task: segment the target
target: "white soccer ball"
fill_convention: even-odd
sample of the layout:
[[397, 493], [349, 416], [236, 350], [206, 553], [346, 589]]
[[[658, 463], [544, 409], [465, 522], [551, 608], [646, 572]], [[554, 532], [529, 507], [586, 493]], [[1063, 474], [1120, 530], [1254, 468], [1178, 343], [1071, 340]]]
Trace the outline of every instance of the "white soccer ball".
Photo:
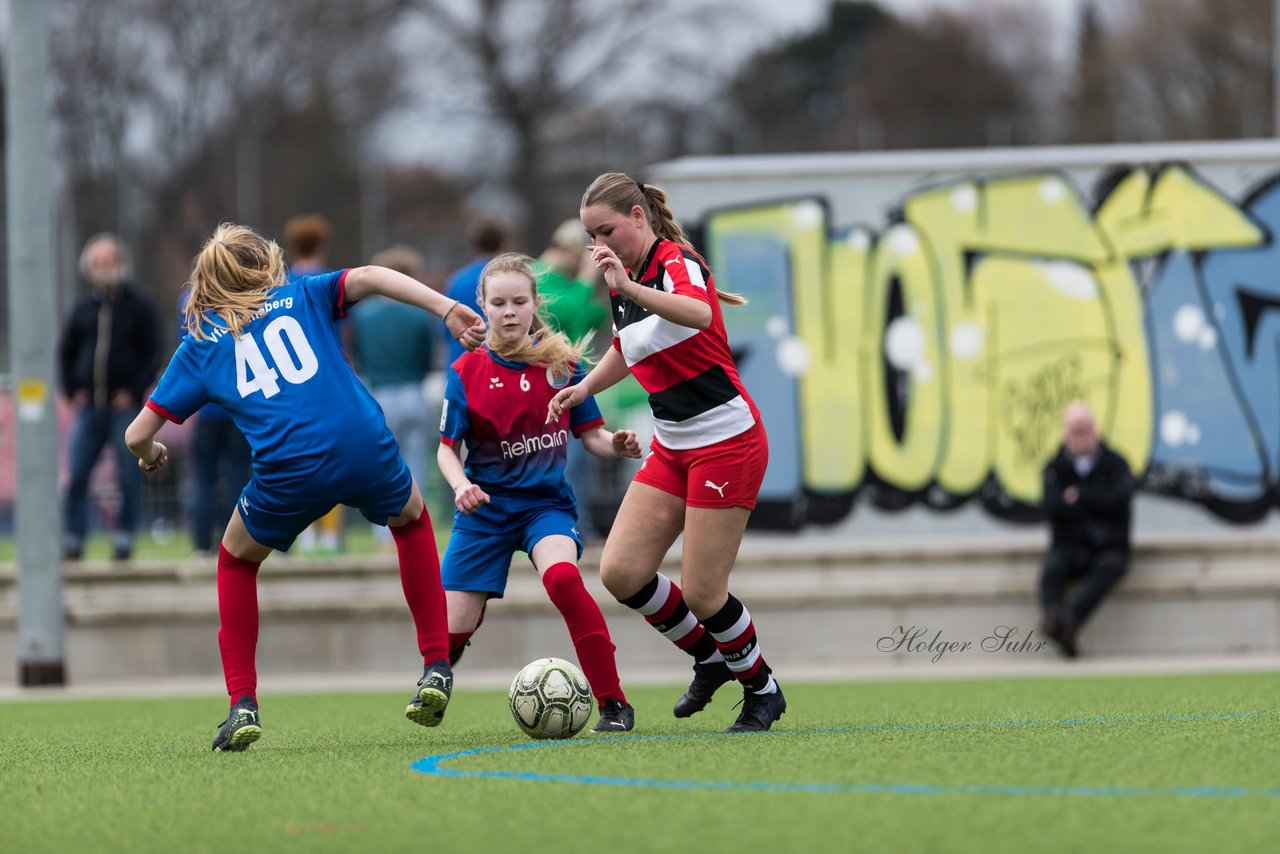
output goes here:
[[562, 739], [572, 737], [582, 729], [589, 720], [592, 709], [592, 698], [590, 686], [581, 670], [571, 662], [557, 658], [541, 658], [526, 665], [516, 676], [509, 691], [509, 705], [515, 721], [522, 731], [533, 738]]

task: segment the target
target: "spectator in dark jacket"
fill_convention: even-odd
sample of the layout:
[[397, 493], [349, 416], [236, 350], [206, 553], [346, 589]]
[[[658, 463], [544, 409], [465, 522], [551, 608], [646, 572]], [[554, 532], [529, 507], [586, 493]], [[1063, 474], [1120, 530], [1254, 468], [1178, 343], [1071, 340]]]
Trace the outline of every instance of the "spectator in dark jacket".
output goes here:
[[[1076, 640], [1080, 628], [1127, 570], [1130, 556], [1131, 504], [1136, 484], [1127, 462], [1100, 440], [1092, 411], [1084, 402], [1070, 404], [1064, 418], [1064, 442], [1056, 457], [1044, 468], [1044, 513], [1052, 528], [1052, 542], [1043, 567], [1040, 588], [1044, 630], [1068, 658], [1078, 655]], [[1068, 597], [1068, 585], [1078, 581], [1074, 596]]]
[[141, 480], [136, 462], [124, 441], [124, 434], [157, 374], [159, 342], [158, 317], [153, 301], [128, 282], [129, 262], [126, 248], [114, 235], [103, 233], [88, 240], [80, 256], [79, 269], [91, 290], [75, 304], [62, 331], [59, 348], [61, 385], [75, 412], [70, 445], [70, 479], [64, 507], [64, 558], [75, 561], [81, 557], [89, 519], [88, 488], [91, 474], [104, 446], [109, 444], [116, 458], [122, 500], [115, 521], [113, 555], [119, 561], [131, 557], [134, 533], [137, 527]]

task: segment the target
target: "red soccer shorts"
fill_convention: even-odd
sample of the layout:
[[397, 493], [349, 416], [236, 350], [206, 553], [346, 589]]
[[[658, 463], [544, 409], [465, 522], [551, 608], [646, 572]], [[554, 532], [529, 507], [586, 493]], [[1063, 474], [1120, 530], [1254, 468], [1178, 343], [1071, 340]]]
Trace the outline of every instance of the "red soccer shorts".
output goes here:
[[758, 421], [753, 427], [739, 435], [706, 447], [684, 450], [672, 450], [662, 446], [656, 438], [652, 440], [650, 453], [635, 476], [635, 480], [684, 499], [688, 506], [708, 508], [743, 507], [754, 510], [768, 461], [768, 443], [763, 424]]

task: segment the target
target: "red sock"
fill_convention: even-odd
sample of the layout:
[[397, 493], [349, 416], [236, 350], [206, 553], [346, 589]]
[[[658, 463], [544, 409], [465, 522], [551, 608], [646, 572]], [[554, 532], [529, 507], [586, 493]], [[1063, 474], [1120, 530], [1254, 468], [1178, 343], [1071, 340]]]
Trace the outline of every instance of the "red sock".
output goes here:
[[454, 633], [450, 632], [448, 636], [449, 640], [449, 663], [452, 668], [464, 654], [467, 643], [483, 623], [486, 611], [486, 607], [482, 607], [475, 627], [470, 631]]
[[553, 603], [561, 613], [566, 623], [580, 664], [598, 702], [613, 699], [625, 702], [614, 656], [615, 649], [600, 609], [583, 584], [578, 568], [568, 561], [551, 565], [543, 574], [542, 581]]
[[217, 570], [217, 586], [220, 623], [218, 638], [227, 690], [232, 703], [247, 693], [256, 702], [256, 674], [255, 657], [259, 623], [256, 577], [261, 563], [238, 559], [220, 545]]
[[451, 667], [456, 664], [463, 654], [467, 642], [473, 634], [473, 632], [462, 632], [460, 633], [448, 632], [449, 658], [449, 662]]
[[415, 624], [419, 649], [426, 665], [449, 657], [449, 641], [446, 597], [441, 583], [439, 556], [428, 513], [424, 507], [422, 514], [417, 520], [391, 529], [398, 553], [402, 587]]

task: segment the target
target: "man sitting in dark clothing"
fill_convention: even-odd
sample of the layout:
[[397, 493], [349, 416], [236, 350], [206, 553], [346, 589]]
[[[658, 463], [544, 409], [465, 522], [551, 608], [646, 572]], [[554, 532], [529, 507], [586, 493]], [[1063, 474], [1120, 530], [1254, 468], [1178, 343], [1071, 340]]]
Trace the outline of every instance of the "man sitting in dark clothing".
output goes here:
[[[1069, 405], [1064, 418], [1064, 442], [1058, 453], [1044, 469], [1044, 513], [1052, 528], [1052, 544], [1044, 562], [1040, 584], [1044, 631], [1068, 658], [1078, 655], [1076, 640], [1079, 629], [1128, 569], [1130, 550], [1131, 502], [1137, 484], [1126, 461], [1100, 441], [1093, 414], [1087, 404], [1078, 401]], [[1074, 597], [1067, 597], [1068, 584], [1079, 581]]]

